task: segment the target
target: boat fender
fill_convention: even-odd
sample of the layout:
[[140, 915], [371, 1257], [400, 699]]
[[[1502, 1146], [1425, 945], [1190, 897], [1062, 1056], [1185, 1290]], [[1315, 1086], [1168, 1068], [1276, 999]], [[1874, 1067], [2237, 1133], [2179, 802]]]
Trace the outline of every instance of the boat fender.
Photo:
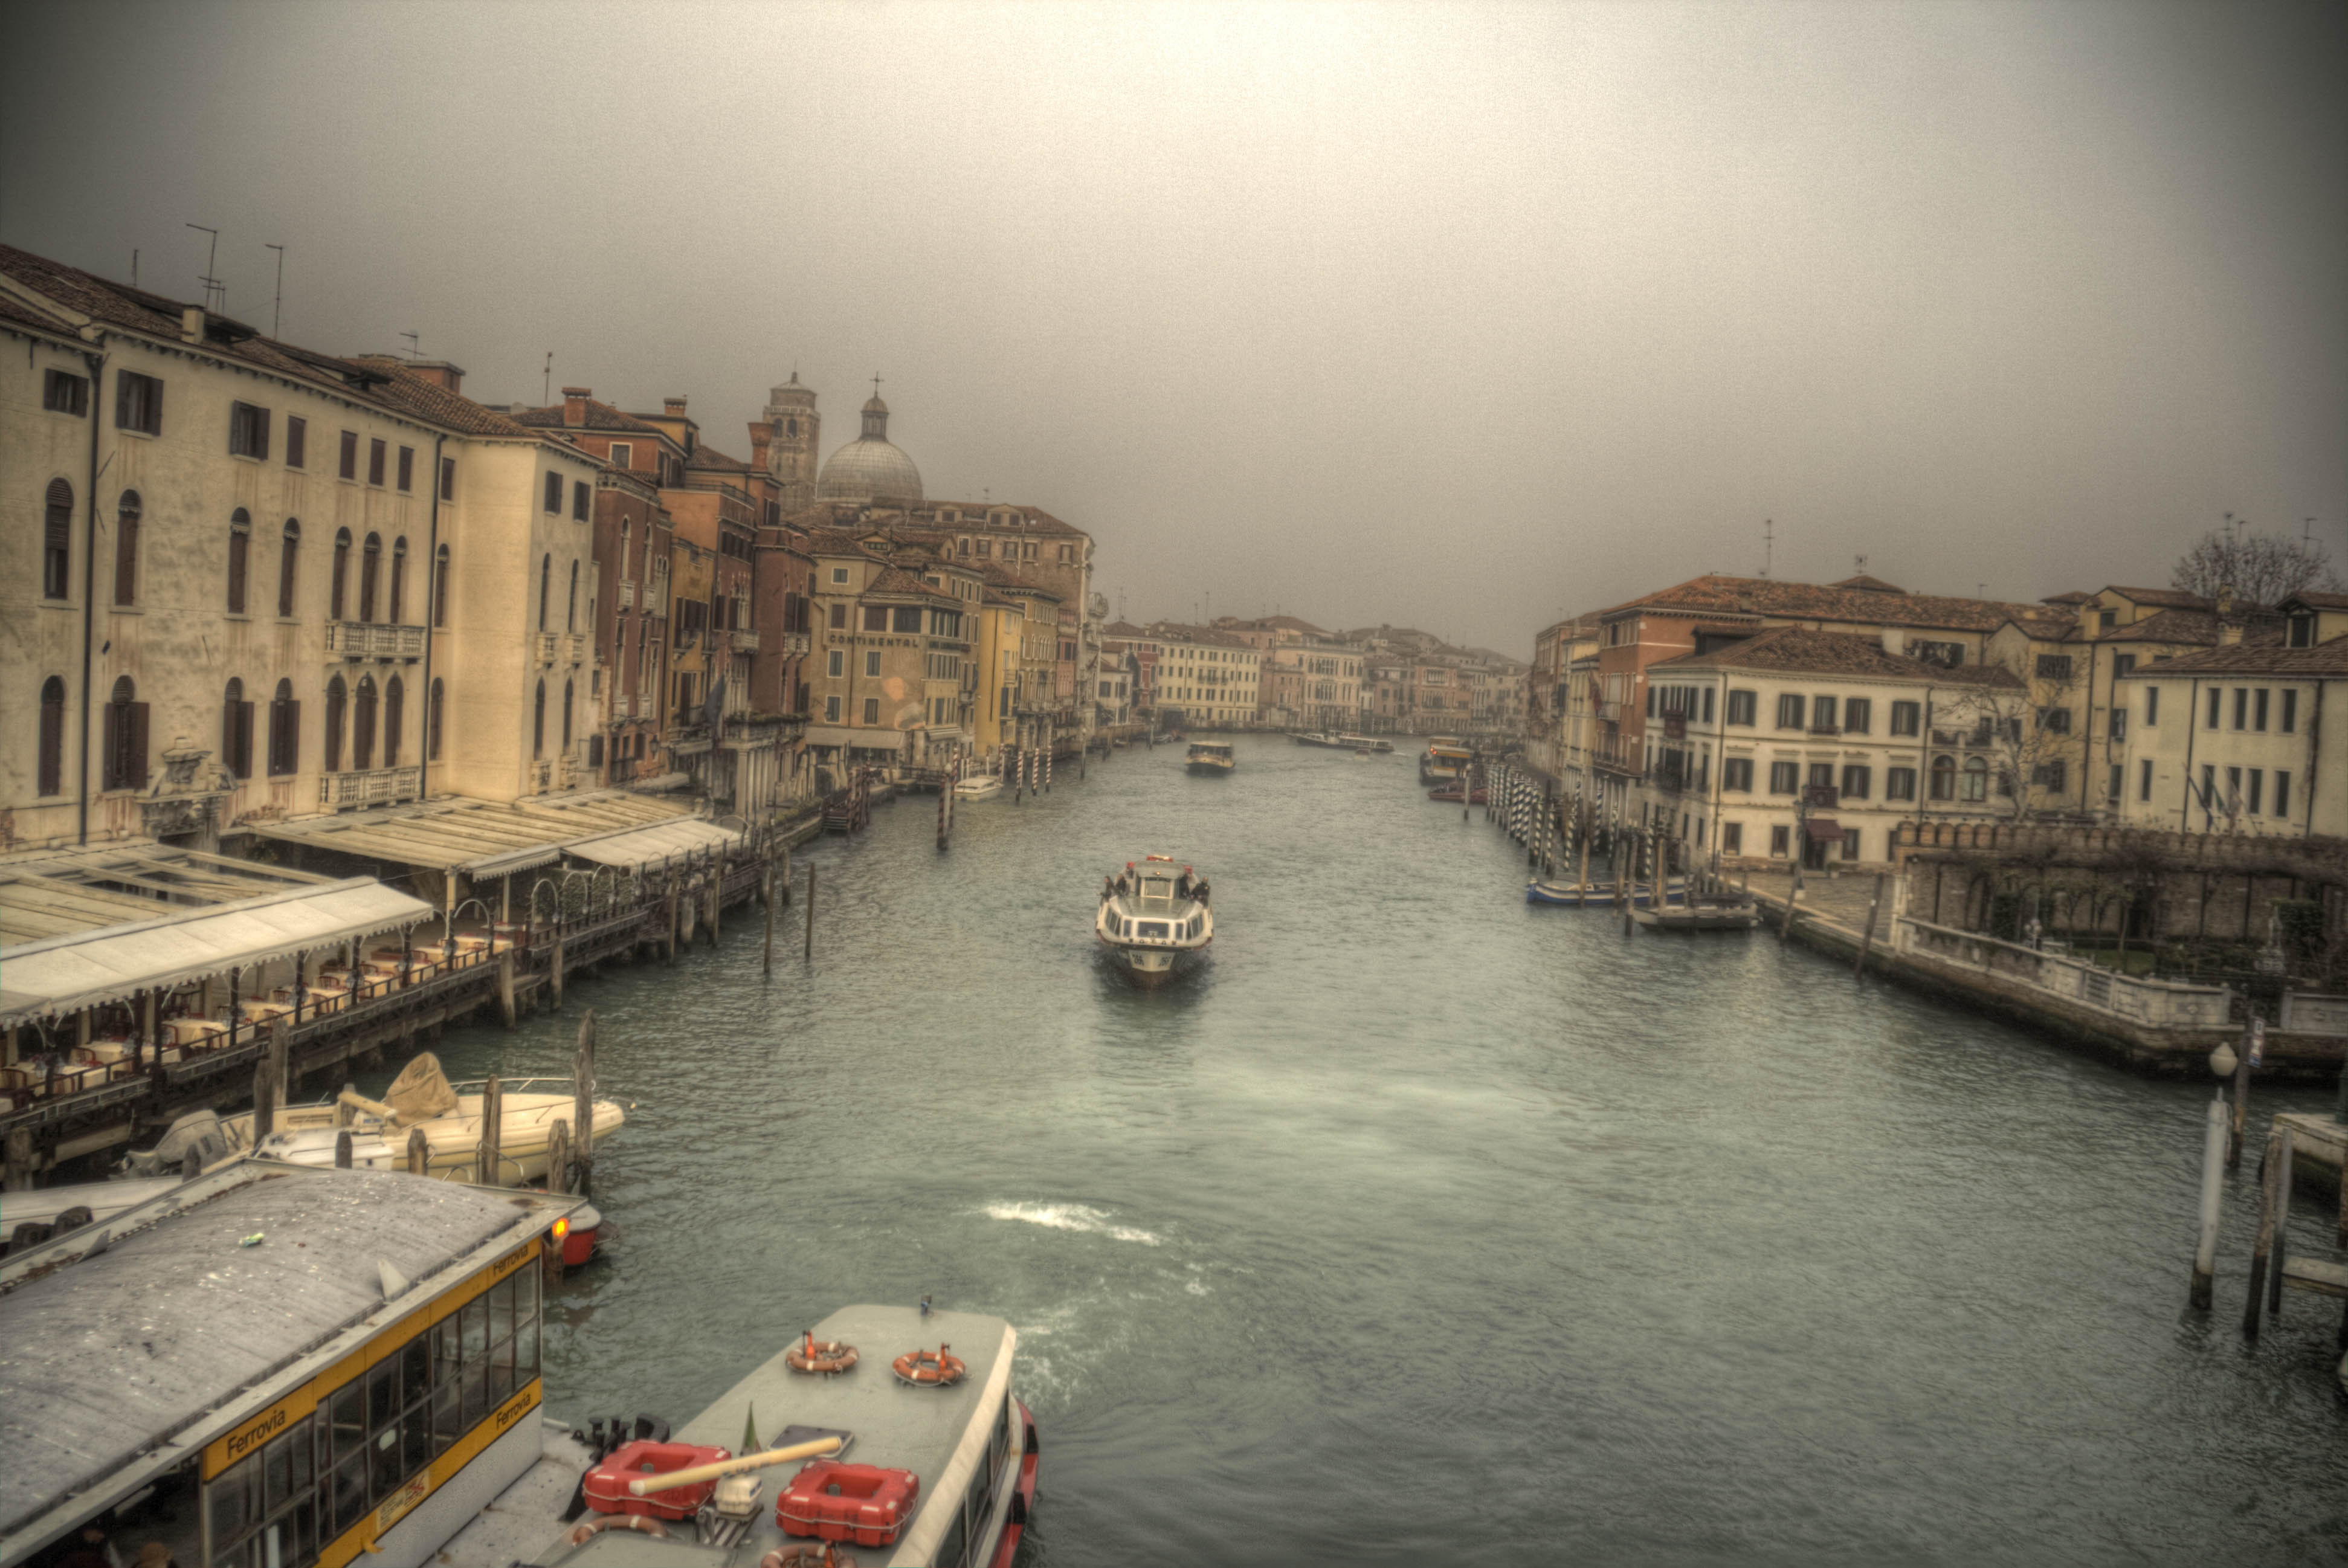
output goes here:
[[568, 1543], [573, 1546], [582, 1545], [598, 1534], [613, 1530], [628, 1531], [648, 1534], [655, 1539], [666, 1539], [670, 1532], [664, 1522], [647, 1514], [600, 1514], [594, 1519], [581, 1522], [571, 1531], [567, 1538]]

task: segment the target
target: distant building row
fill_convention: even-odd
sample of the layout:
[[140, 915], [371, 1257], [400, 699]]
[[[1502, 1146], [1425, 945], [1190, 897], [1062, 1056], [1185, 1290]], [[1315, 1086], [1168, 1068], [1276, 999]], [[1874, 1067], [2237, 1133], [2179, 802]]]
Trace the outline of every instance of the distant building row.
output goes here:
[[1528, 754], [1595, 820], [1660, 830], [1698, 856], [1735, 862], [1885, 863], [1901, 821], [2054, 820], [2295, 836], [2348, 833], [2348, 731], [2319, 716], [2348, 708], [2348, 594], [2303, 592], [2271, 608], [2212, 602], [2179, 591], [2113, 587], [2026, 604], [1914, 594], [1864, 575], [1828, 586], [1706, 575], [1540, 633], [1527, 687]]

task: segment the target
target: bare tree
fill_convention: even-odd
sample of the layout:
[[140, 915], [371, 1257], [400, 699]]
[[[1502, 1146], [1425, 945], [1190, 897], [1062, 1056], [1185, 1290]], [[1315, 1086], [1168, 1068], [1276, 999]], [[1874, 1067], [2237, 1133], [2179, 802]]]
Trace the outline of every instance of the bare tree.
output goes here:
[[[2077, 764], [2077, 738], [2067, 721], [2072, 711], [2066, 699], [2080, 684], [2078, 676], [2065, 672], [2063, 676], [2029, 678], [2027, 693], [2008, 687], [1975, 687], [1936, 697], [1936, 723], [1964, 733], [1965, 748], [1987, 755], [1990, 769], [1988, 802], [2010, 821], [2017, 823], [2075, 807], [2068, 798], [2085, 786], [2071, 774]], [[2052, 792], [2054, 798], [2041, 804], [2034, 799], [2034, 788]]]
[[2230, 519], [2227, 528], [2209, 532], [2177, 562], [2172, 572], [2172, 586], [2215, 601], [2227, 589], [2240, 602], [2271, 607], [2293, 593], [2312, 587], [2338, 589], [2342, 582], [2323, 544], [2312, 539], [2301, 541], [2239, 531]]

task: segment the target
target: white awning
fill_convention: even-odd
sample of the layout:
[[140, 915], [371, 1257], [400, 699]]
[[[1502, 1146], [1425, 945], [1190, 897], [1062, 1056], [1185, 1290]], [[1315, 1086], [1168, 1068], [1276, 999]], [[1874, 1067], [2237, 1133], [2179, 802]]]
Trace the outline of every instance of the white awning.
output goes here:
[[731, 851], [745, 842], [744, 834], [699, 819], [681, 819], [675, 821], [621, 832], [565, 846], [566, 854], [598, 864], [632, 868], [655, 863], [670, 857], [706, 853], [715, 849]]
[[395, 928], [437, 919], [432, 905], [370, 879], [354, 879], [181, 912], [155, 920], [65, 934], [0, 951], [0, 1027], [34, 1018], [58, 1016], [304, 952], [318, 952]]
[[811, 726], [804, 732], [803, 740], [805, 745], [881, 751], [902, 751], [906, 743], [907, 731], [871, 727]]

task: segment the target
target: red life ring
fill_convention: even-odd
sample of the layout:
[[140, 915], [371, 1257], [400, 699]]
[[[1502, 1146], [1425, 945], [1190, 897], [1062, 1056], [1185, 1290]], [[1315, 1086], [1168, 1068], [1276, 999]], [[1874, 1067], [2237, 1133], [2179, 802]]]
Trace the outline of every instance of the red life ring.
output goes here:
[[963, 1360], [949, 1354], [949, 1346], [942, 1343], [936, 1353], [917, 1349], [897, 1357], [892, 1365], [895, 1375], [909, 1385], [926, 1387], [944, 1387], [958, 1383], [966, 1376], [966, 1366]]
[[594, 1519], [582, 1522], [569, 1533], [568, 1543], [573, 1546], [582, 1545], [596, 1535], [608, 1531], [621, 1530], [645, 1533], [656, 1539], [665, 1539], [670, 1532], [661, 1521], [647, 1514], [613, 1513], [600, 1515]]
[[785, 1353], [786, 1364], [793, 1370], [804, 1373], [829, 1375], [843, 1373], [855, 1367], [860, 1355], [857, 1346], [839, 1341], [816, 1342], [809, 1334]]

